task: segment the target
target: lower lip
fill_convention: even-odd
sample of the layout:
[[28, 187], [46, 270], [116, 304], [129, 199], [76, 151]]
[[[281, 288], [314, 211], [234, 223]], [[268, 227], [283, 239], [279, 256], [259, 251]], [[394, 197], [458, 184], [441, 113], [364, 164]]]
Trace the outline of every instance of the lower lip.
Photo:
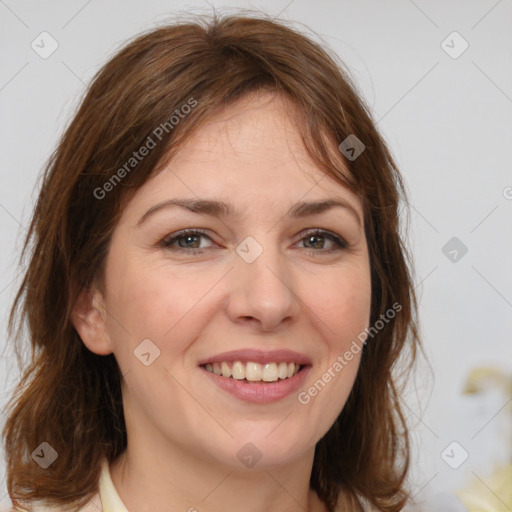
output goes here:
[[213, 383], [234, 396], [244, 401], [256, 403], [271, 403], [282, 399], [298, 391], [302, 385], [311, 367], [312, 366], [305, 366], [295, 375], [289, 378], [272, 382], [265, 382], [251, 383], [217, 375], [200, 366], [201, 369]]

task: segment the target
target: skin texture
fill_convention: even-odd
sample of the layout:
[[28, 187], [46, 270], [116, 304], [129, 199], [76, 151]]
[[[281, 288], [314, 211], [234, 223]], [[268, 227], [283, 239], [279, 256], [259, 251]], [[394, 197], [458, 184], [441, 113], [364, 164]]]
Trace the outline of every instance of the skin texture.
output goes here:
[[[360, 200], [349, 190], [320, 171], [306, 153], [291, 114], [293, 106], [284, 99], [267, 91], [249, 95], [226, 108], [191, 136], [164, 171], [147, 181], [129, 202], [115, 230], [105, 268], [103, 294], [97, 287], [83, 293], [74, 310], [74, 323], [88, 349], [99, 354], [114, 353], [123, 374], [123, 398], [128, 437], [128, 449], [110, 466], [113, 483], [127, 508], [134, 511], [221, 511], [241, 509], [251, 512], [326, 510], [309, 486], [316, 442], [328, 431], [345, 404], [358, 371], [360, 352], [307, 404], [300, 404], [296, 393], [271, 404], [257, 404], [241, 401], [212, 384], [198, 364], [202, 359], [237, 348], [288, 349], [308, 355], [314, 364], [301, 391], [313, 386], [368, 325], [371, 298], [370, 269]], [[137, 224], [150, 207], [172, 198], [215, 199], [232, 203], [241, 216], [212, 217], [176, 207], [164, 208]], [[333, 198], [341, 198], [355, 209], [362, 223], [346, 208], [336, 208], [304, 218], [287, 218], [286, 213], [295, 202]], [[237, 246], [249, 235], [264, 249], [250, 265], [236, 253]], [[150, 339], [160, 350], [159, 357], [146, 367], [133, 353], [144, 339]], [[177, 241], [169, 249], [159, 245], [163, 239], [183, 229], [207, 229], [207, 236]], [[263, 456], [251, 469], [242, 465], [236, 454], [247, 442], [252, 442]], [[327, 238], [312, 239], [304, 234], [308, 228], [323, 228], [347, 240], [348, 248], [343, 249]], [[185, 247], [200, 247], [201, 255]]]

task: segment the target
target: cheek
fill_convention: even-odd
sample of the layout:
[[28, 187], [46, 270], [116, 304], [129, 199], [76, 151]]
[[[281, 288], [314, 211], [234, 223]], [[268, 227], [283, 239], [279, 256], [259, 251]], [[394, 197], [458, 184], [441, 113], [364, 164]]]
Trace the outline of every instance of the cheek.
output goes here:
[[308, 293], [308, 305], [313, 315], [320, 320], [319, 325], [324, 333], [331, 350], [342, 350], [348, 345], [368, 326], [371, 304], [371, 288], [370, 273], [368, 265], [362, 265], [348, 267], [338, 272], [334, 272], [321, 281], [310, 288], [315, 293]]
[[363, 348], [360, 336], [368, 326], [371, 306], [371, 283], [369, 266], [363, 263], [333, 272], [328, 279], [322, 279], [322, 287], [315, 287], [316, 293], [309, 296], [308, 306], [311, 310], [310, 318], [315, 318], [316, 328], [321, 330], [325, 350], [324, 355], [315, 370], [315, 377], [299, 395], [298, 400], [313, 423], [319, 426], [324, 434], [333, 423], [344, 406], [352, 388], [358, 372]]
[[194, 339], [194, 332], [200, 329], [197, 312], [201, 311], [205, 321], [208, 321], [208, 315], [201, 306], [201, 302], [208, 292], [222, 276], [222, 273], [209, 271], [198, 274], [197, 269], [150, 263], [132, 258], [126, 258], [109, 267], [108, 295], [107, 306], [109, 313], [109, 327], [116, 354], [121, 356], [129, 348], [131, 353], [144, 339], [151, 339], [162, 352], [168, 353], [171, 346], [174, 353], [185, 348], [186, 342], [179, 344], [184, 330], [189, 333], [188, 339]]

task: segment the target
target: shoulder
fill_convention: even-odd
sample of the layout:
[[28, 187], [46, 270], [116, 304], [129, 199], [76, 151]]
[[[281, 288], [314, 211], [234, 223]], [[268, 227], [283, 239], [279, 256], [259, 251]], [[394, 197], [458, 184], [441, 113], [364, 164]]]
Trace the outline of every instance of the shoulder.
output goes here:
[[[429, 496], [422, 501], [410, 502], [403, 506], [400, 512], [468, 512], [468, 510], [463, 504], [455, 495], [447, 493], [437, 493], [437, 494]], [[364, 509], [365, 512], [382, 512], [381, 510], [374, 507], [370, 504], [366, 502]]]
[[439, 492], [425, 498], [421, 501], [407, 504], [402, 510], [402, 512], [468, 512], [468, 510], [455, 494], [444, 492]]
[[[53, 506], [49, 505], [45, 502], [39, 501], [35, 501], [25, 507], [31, 512], [71, 512], [72, 508], [63, 508], [59, 506]], [[80, 508], [78, 512], [97, 512], [103, 510], [99, 493], [96, 493], [84, 506]], [[25, 512], [21, 509], [11, 506], [11, 508], [6, 507], [0, 508], [0, 512]]]

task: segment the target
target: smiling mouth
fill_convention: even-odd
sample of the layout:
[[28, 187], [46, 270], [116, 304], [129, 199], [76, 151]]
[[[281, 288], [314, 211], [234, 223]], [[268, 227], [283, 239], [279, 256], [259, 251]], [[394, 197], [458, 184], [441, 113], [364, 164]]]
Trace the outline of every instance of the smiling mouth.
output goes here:
[[274, 362], [262, 364], [249, 361], [248, 362], [236, 361], [231, 362], [225, 361], [222, 362], [207, 363], [200, 366], [205, 370], [216, 375], [223, 377], [251, 383], [268, 383], [280, 381], [288, 379], [294, 376], [306, 366], [291, 362]]

